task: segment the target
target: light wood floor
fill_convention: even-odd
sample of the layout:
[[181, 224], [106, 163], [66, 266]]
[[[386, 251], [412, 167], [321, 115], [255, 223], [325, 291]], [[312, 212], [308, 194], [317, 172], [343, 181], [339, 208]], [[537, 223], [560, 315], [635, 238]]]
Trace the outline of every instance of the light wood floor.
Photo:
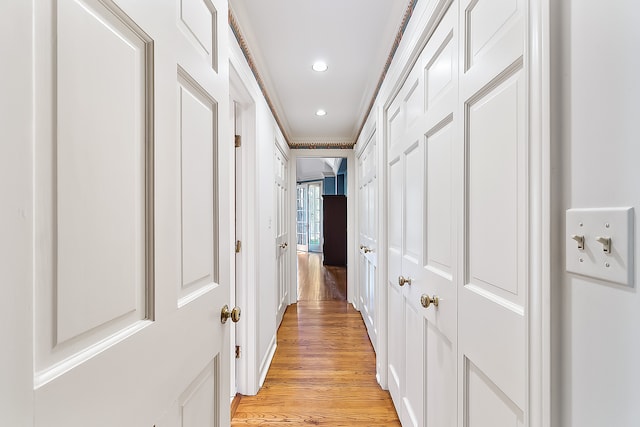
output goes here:
[[346, 268], [324, 268], [317, 254], [299, 255], [299, 294], [305, 298], [287, 309], [278, 333], [278, 346], [270, 369], [263, 387], [257, 396], [242, 396], [232, 421], [232, 427], [248, 425], [271, 426], [291, 426], [316, 425], [337, 427], [342, 426], [400, 426], [395, 410], [388, 392], [381, 390], [375, 379], [375, 356], [360, 314], [345, 300], [346, 290]]
[[346, 267], [323, 266], [322, 261], [322, 255], [317, 253], [298, 252], [298, 297], [299, 301], [314, 301], [337, 300], [346, 301]]

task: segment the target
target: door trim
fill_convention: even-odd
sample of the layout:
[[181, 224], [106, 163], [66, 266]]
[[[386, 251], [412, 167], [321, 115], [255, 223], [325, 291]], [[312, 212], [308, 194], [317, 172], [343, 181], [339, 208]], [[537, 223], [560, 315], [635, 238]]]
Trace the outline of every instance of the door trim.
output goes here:
[[[290, 165], [288, 183], [288, 188], [296, 188], [297, 158], [311, 158], [338, 157], [347, 159], [347, 228], [347, 301], [357, 309], [358, 291], [355, 283], [356, 257], [356, 236], [355, 232], [356, 218], [356, 190], [355, 183], [356, 179], [355, 156], [354, 150], [348, 149], [291, 149], [289, 159]], [[293, 268], [297, 263], [297, 251], [290, 251], [291, 274], [289, 282], [289, 304], [297, 302], [298, 295], [297, 290], [297, 268]], [[289, 207], [290, 211], [295, 219], [296, 203], [296, 192], [291, 191], [289, 195]], [[290, 221], [289, 230], [291, 236], [296, 235], [295, 221]]]
[[[259, 388], [258, 355], [258, 304], [255, 297], [257, 293], [255, 275], [256, 277], [256, 264], [247, 261], [255, 258], [255, 253], [258, 240], [256, 234], [248, 232], [257, 228], [250, 226], [250, 221], [258, 221], [257, 217], [252, 214], [255, 210], [256, 191], [253, 185], [244, 185], [241, 192], [241, 211], [237, 216], [241, 222], [240, 228], [243, 232], [240, 267], [241, 278], [236, 282], [235, 260], [231, 282], [236, 284], [236, 303], [242, 310], [242, 320], [236, 324], [237, 344], [242, 347], [242, 357], [238, 359], [236, 383], [238, 393], [246, 395], [255, 395]], [[255, 159], [256, 155], [255, 142], [256, 112], [255, 101], [251, 96], [244, 82], [249, 81], [251, 77], [242, 74], [243, 69], [239, 64], [238, 54], [235, 49], [230, 48], [230, 94], [231, 100], [237, 102], [242, 111], [242, 136], [241, 173], [240, 182], [245, 183], [255, 182]], [[235, 176], [235, 160], [232, 174]], [[228, 143], [231, 147], [233, 140], [229, 139]], [[233, 210], [235, 214], [235, 200]], [[234, 349], [236, 343], [232, 343]]]
[[529, 299], [529, 359], [530, 363], [529, 382], [529, 426], [551, 427], [551, 366], [553, 362], [551, 344], [551, 225], [552, 213], [551, 168], [551, 100], [550, 31], [550, 0], [530, 0], [529, 9], [529, 34], [527, 47], [529, 63], [529, 137], [531, 142], [530, 163], [530, 220], [532, 225], [531, 236], [531, 261]]

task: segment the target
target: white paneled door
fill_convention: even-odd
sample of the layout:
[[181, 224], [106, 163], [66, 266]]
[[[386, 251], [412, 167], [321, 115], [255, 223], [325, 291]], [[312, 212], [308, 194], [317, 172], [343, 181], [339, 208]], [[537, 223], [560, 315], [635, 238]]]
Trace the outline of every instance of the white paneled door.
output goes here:
[[62, 0], [37, 2], [35, 28], [35, 184], [34, 393], [36, 426], [129, 426], [196, 427], [229, 425], [229, 323], [221, 323], [221, 308], [229, 302], [232, 218], [220, 208], [229, 204], [232, 181], [227, 177], [233, 157], [232, 136], [228, 129], [227, 2], [219, 0], [163, 0], [148, 2], [129, 0]]
[[274, 166], [275, 184], [275, 195], [274, 199], [276, 206], [276, 273], [277, 293], [276, 306], [277, 325], [281, 323], [285, 310], [289, 303], [289, 279], [290, 275], [289, 270], [289, 222], [288, 205], [289, 201], [288, 188], [288, 159], [276, 143], [274, 146], [275, 162]]
[[529, 235], [528, 98], [525, 52], [527, 8], [525, 1], [471, 0], [462, 2], [445, 0], [433, 5], [434, 27], [427, 28], [428, 40], [406, 80], [386, 111], [387, 137], [389, 347], [388, 374], [391, 393], [404, 426], [525, 426], [529, 385], [527, 350], [528, 340], [527, 311]]
[[464, 241], [464, 276], [459, 288], [459, 387], [466, 392], [461, 414], [465, 425], [525, 425], [529, 384], [527, 305], [529, 285], [530, 228], [529, 223], [530, 142], [528, 138], [528, 90], [526, 38], [529, 6], [525, 0], [466, 0], [461, 3], [460, 23], [462, 34], [460, 89], [465, 116], [464, 139], [465, 174], [463, 215], [467, 230]]
[[374, 131], [357, 160], [358, 164], [358, 189], [359, 199], [358, 238], [360, 251], [358, 256], [359, 280], [359, 307], [373, 347], [377, 350], [378, 344], [378, 322], [377, 309], [379, 297], [376, 286], [377, 268], [377, 251], [378, 247], [377, 230], [377, 170], [376, 155], [377, 151], [376, 134]]
[[[454, 425], [456, 421], [456, 385], [457, 315], [458, 315], [456, 286], [459, 281], [459, 236], [462, 228], [457, 215], [460, 205], [456, 194], [460, 194], [461, 144], [455, 131], [461, 120], [457, 107], [458, 88], [456, 76], [459, 70], [457, 57], [458, 41], [457, 10], [459, 2], [453, 1], [423, 52], [422, 70], [425, 116], [421, 119], [424, 151], [421, 159], [424, 169], [420, 179], [424, 186], [422, 203], [424, 211], [421, 218], [423, 242], [421, 263], [412, 263], [410, 257], [405, 274], [416, 276], [424, 285], [417, 288], [420, 294], [420, 303], [425, 321], [423, 330], [425, 378], [425, 410], [424, 419], [427, 426]], [[407, 219], [408, 233], [415, 229]], [[411, 210], [410, 203], [404, 209]]]
[[389, 204], [388, 208], [389, 250], [389, 380], [390, 390], [403, 424], [407, 426], [454, 426], [457, 418], [456, 370], [457, 332], [457, 290], [458, 266], [456, 232], [459, 227], [454, 208], [456, 201], [453, 195], [459, 184], [455, 182], [456, 158], [461, 153], [454, 137], [456, 124], [460, 121], [456, 106], [458, 92], [457, 79], [457, 2], [443, 6], [447, 11], [419, 57], [406, 82], [388, 111], [388, 178]]

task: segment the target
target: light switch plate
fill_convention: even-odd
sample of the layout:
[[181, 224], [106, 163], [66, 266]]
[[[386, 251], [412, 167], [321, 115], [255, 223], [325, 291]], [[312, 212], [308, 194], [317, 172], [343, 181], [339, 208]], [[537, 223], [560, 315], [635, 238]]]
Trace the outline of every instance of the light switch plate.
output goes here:
[[[632, 287], [634, 283], [634, 213], [633, 208], [617, 208], [569, 209], [566, 213], [566, 268], [568, 272]], [[611, 237], [611, 253], [607, 254], [603, 249], [603, 244], [597, 241], [598, 237]], [[575, 235], [584, 237], [584, 250], [578, 249], [578, 242], [571, 237]]]

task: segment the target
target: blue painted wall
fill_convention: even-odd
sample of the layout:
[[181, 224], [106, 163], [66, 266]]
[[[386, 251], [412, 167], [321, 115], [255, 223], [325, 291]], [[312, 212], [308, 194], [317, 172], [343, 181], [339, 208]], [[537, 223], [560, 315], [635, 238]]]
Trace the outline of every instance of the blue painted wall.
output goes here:
[[335, 195], [336, 193], [336, 178], [334, 177], [326, 177], [324, 178], [323, 189], [323, 195]]
[[337, 195], [347, 195], [347, 159], [342, 159], [338, 172], [337, 179]]
[[[334, 177], [325, 177], [323, 180], [323, 195], [347, 195], [347, 158], [342, 158], [340, 166], [338, 170], [338, 174]], [[301, 181], [297, 182], [298, 184], [303, 183], [312, 182], [316, 182], [319, 180], [315, 180], [305, 181]]]

